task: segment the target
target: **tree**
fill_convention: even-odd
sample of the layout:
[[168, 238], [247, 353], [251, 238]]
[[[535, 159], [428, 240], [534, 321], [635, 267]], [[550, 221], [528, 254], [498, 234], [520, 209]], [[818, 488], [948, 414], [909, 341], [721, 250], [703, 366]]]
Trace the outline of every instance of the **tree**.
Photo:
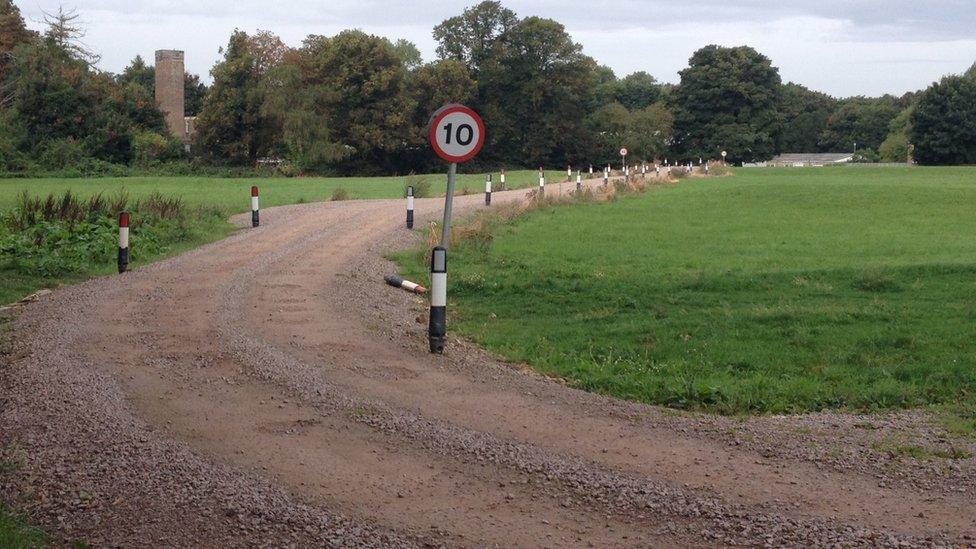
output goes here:
[[405, 39], [399, 39], [392, 45], [393, 49], [403, 65], [404, 69], [410, 72], [414, 71], [422, 66], [423, 62], [421, 54], [419, 50], [415, 44]]
[[352, 171], [391, 169], [394, 163], [394, 153], [403, 148], [410, 135], [410, 119], [414, 111], [405, 92], [406, 72], [400, 59], [388, 40], [358, 31], [345, 31], [333, 37], [309, 36], [298, 53], [298, 65], [301, 70], [301, 87], [311, 89], [315, 97], [311, 104], [314, 112], [327, 118], [331, 139], [347, 148], [350, 153], [340, 169]]
[[28, 43], [36, 37], [36, 33], [28, 30], [18, 7], [10, 0], [0, 0], [0, 83], [3, 83], [5, 68], [11, 60], [15, 49], [22, 44]]
[[642, 110], [658, 101], [661, 95], [660, 86], [654, 77], [643, 71], [639, 71], [625, 77], [617, 82], [615, 93], [617, 101], [630, 110]]
[[278, 36], [268, 31], [259, 30], [255, 34], [248, 37], [247, 42], [247, 48], [253, 58], [253, 72], [255, 77], [261, 78], [272, 69], [281, 64], [289, 49]]
[[211, 72], [214, 81], [204, 100], [197, 122], [197, 141], [202, 153], [215, 163], [242, 165], [251, 164], [268, 149], [268, 144], [261, 139], [262, 131], [260, 113], [263, 98], [258, 87], [259, 81], [256, 74], [255, 59], [249, 48], [248, 35], [242, 31], [235, 30], [230, 39], [222, 60], [215, 65]]
[[437, 54], [442, 59], [453, 59], [465, 63], [476, 77], [490, 60], [495, 56], [495, 46], [497, 41], [514, 27], [519, 22], [515, 12], [502, 6], [498, 1], [488, 0], [466, 9], [462, 15], [449, 18], [434, 28], [433, 37], [438, 43]]
[[592, 134], [594, 143], [592, 160], [600, 164], [608, 163], [616, 161], [619, 148], [626, 145], [625, 136], [629, 128], [630, 114], [626, 107], [617, 102], [613, 102], [602, 106], [591, 113], [586, 122], [588, 131]]
[[45, 13], [45, 22], [47, 29], [44, 36], [58, 48], [77, 60], [82, 61], [91, 66], [95, 64], [100, 60], [100, 56], [91, 50], [82, 40], [85, 36], [86, 32], [79, 22], [79, 15], [73, 10], [66, 11], [59, 6], [58, 12], [54, 14]]
[[907, 162], [910, 151], [909, 135], [911, 132], [911, 118], [914, 108], [910, 107], [901, 112], [891, 123], [889, 134], [885, 141], [879, 146], [878, 153], [880, 160], [886, 162]]
[[715, 158], [723, 149], [729, 152], [728, 160], [734, 162], [764, 160], [771, 157], [775, 150], [776, 112], [781, 84], [780, 76], [768, 58], [749, 47], [728, 48], [712, 45], [702, 48], [693, 54], [689, 62], [689, 67], [681, 71], [681, 83], [671, 96], [675, 120], [675, 144], [678, 154], [687, 158]]
[[489, 149], [494, 154], [512, 161], [535, 164], [590, 161], [586, 158], [590, 137], [583, 124], [586, 114], [584, 109], [591, 101], [595, 79], [596, 62], [582, 53], [582, 47], [572, 41], [562, 25], [549, 19], [530, 17], [520, 21], [508, 31], [496, 45], [497, 59], [478, 76], [482, 113], [492, 124], [488, 135]]
[[776, 153], [787, 153], [820, 152], [818, 139], [826, 128], [828, 119], [837, 106], [837, 101], [828, 95], [810, 90], [802, 85], [787, 83], [782, 89], [777, 109]]
[[670, 144], [673, 133], [673, 115], [662, 101], [630, 113], [624, 141], [630, 150], [633, 158], [645, 161], [652, 161], [665, 155]]
[[203, 102], [207, 91], [207, 87], [200, 79], [198, 75], [186, 72], [184, 79], [184, 90], [185, 116], [197, 116], [202, 108]]
[[915, 158], [920, 164], [937, 165], [976, 164], [976, 80], [963, 76], [948, 76], [931, 86], [921, 94], [911, 116], [911, 140], [915, 147]]
[[839, 105], [828, 118], [826, 126], [819, 139], [820, 149], [826, 152], [833, 152], [853, 150], [855, 142], [858, 149], [877, 149], [887, 136], [890, 124], [900, 111], [892, 97], [874, 98], [855, 97], [841, 101]]

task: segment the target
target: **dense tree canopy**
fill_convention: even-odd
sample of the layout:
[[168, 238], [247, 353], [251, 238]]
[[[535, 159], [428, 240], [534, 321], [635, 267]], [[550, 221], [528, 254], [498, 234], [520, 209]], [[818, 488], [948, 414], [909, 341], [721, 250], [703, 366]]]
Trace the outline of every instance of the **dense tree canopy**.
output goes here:
[[[778, 153], [851, 151], [856, 141], [862, 160], [906, 161], [914, 144], [924, 163], [970, 161], [969, 83], [976, 81], [976, 64], [959, 80], [945, 80], [919, 96], [913, 92], [895, 97], [837, 99], [793, 83], [783, 85], [773, 62], [750, 47], [705, 46], [692, 55], [677, 84], [661, 83], [643, 70], [618, 78], [614, 71], [588, 57], [559, 22], [539, 17], [522, 17], [495, 0], [486, 0], [440, 23], [433, 29], [438, 59], [426, 64], [414, 43], [349, 30], [332, 36], [309, 36], [295, 49], [270, 32], [234, 32], [212, 72], [213, 85], [207, 88], [195, 74], [184, 78], [186, 115], [198, 115], [195, 154], [199, 163], [252, 167], [261, 158], [277, 159], [288, 173], [402, 173], [433, 170], [443, 166], [426, 142], [429, 115], [445, 103], [465, 103], [480, 112], [487, 127], [487, 146], [469, 167], [619, 163], [618, 150], [627, 146], [634, 161], [713, 159], [726, 149], [732, 162], [765, 160]], [[85, 163], [88, 159], [116, 163], [150, 163], [184, 154], [168, 135], [154, 98], [155, 68], [140, 56], [115, 77], [92, 66], [97, 56], [78, 39], [85, 34], [73, 12], [61, 12], [49, 18], [43, 36], [28, 30], [12, 0], [0, 0], [0, 171]]]
[[976, 79], [965, 76], [949, 76], [934, 84], [921, 94], [911, 116], [911, 138], [915, 148], [915, 157], [919, 163], [932, 165], [939, 164], [976, 164]]
[[767, 57], [748, 47], [727, 48], [713, 45], [697, 50], [690, 59], [690, 66], [681, 72], [681, 83], [671, 97], [675, 120], [675, 144], [678, 155], [687, 158], [715, 158], [720, 151], [726, 150], [732, 162], [766, 160], [776, 152], [774, 138], [777, 127], [776, 111], [781, 85], [780, 76]]

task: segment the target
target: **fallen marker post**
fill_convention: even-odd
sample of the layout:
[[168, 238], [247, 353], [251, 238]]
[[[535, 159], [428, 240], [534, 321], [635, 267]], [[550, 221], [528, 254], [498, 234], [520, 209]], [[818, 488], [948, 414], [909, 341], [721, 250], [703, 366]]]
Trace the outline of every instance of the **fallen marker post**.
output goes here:
[[489, 207], [491, 203], [492, 183], [492, 175], [487, 173], [485, 183], [485, 205]]
[[252, 227], [259, 227], [259, 192], [257, 186], [251, 186], [251, 201], [252, 223]]
[[447, 252], [450, 242], [451, 215], [458, 163], [466, 162], [478, 154], [484, 145], [486, 133], [484, 123], [478, 114], [468, 107], [456, 104], [448, 104], [435, 111], [431, 116], [428, 136], [435, 153], [449, 163], [447, 187], [445, 198], [441, 239], [441, 244], [432, 250], [431, 269], [431, 296], [428, 334], [430, 353], [442, 353], [445, 347], [447, 290]]
[[387, 275], [384, 279], [387, 284], [391, 286], [403, 289], [409, 292], [422, 295], [426, 293], [426, 288], [418, 284], [404, 279], [397, 275], [393, 274], [391, 275]]
[[406, 225], [408, 229], [412, 229], [414, 225], [414, 190], [413, 186], [408, 186], [406, 194], [407, 194], [406, 199]]
[[119, 227], [118, 250], [118, 271], [120, 274], [126, 272], [129, 264], [129, 213], [124, 211], [119, 213]]

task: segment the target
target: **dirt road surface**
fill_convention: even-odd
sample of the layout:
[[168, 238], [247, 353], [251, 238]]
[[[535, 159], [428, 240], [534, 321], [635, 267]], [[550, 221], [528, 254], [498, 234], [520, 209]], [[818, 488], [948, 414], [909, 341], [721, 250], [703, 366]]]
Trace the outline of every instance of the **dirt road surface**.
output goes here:
[[[260, 226], [164, 262], [58, 290], [24, 309], [9, 323], [12, 342], [0, 378], [3, 501], [20, 509], [64, 540], [84, 539], [94, 546], [283, 546], [660, 547], [683, 546], [973, 546], [976, 534], [974, 458], [918, 460], [879, 451], [882, 442], [901, 435], [934, 447], [953, 445], [925, 415], [913, 412], [876, 416], [828, 414], [743, 420], [679, 413], [584, 393], [497, 359], [453, 337], [443, 357], [427, 353], [423, 300], [384, 285], [382, 276], [395, 271], [383, 254], [415, 244], [419, 234], [405, 230], [402, 200], [308, 204], [264, 210]], [[417, 200], [418, 227], [440, 215], [443, 199]], [[481, 194], [457, 197], [458, 216], [484, 207]], [[525, 191], [495, 192], [493, 204], [524, 199]]]

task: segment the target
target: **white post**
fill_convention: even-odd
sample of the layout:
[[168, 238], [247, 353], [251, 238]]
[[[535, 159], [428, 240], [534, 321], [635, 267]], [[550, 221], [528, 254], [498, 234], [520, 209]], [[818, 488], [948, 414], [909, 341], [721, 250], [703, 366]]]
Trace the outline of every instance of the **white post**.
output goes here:
[[119, 213], [119, 227], [118, 250], [118, 271], [120, 274], [126, 272], [129, 262], [129, 213], [124, 211]]
[[406, 205], [407, 209], [406, 216], [406, 225], [408, 229], [412, 229], [414, 225], [414, 190], [413, 186], [408, 186], [407, 189]]

